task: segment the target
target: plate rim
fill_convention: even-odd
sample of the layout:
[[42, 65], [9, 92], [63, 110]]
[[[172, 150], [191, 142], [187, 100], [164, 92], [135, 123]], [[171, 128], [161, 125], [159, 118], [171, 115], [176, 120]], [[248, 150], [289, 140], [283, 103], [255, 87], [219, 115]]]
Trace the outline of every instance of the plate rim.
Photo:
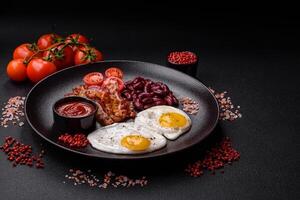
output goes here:
[[[198, 78], [194, 77], [191, 76], [179, 71], [159, 64], [149, 62], [133, 60], [125, 60], [121, 59], [123, 60], [107, 60], [101, 61], [85, 64], [78, 65], [69, 67], [56, 72], [44, 78], [35, 84], [30, 90], [26, 96], [26, 98], [24, 104], [24, 109], [25, 117], [27, 122], [37, 135], [38, 135], [48, 142], [55, 146], [70, 152], [92, 158], [96, 158], [116, 160], [132, 160], [143, 159], [156, 158], [164, 156], [172, 155], [190, 148], [200, 143], [201, 142], [212, 133], [216, 126], [217, 126], [219, 118], [220, 110], [218, 103], [215, 97], [208, 87], [201, 82]], [[137, 156], [135, 155], [131, 156], [125, 155], [120, 155], [126, 157], [114, 157], [95, 155], [89, 154], [72, 149], [65, 146], [59, 144], [49, 139], [45, 136], [32, 125], [34, 124], [31, 123], [27, 114], [27, 106], [28, 98], [30, 95], [38, 85], [47, 79], [57, 74], [70, 69], [80, 67], [91, 64], [103, 63], [107, 63], [105, 62], [128, 62], [132, 63], [153, 64], [165, 69], [178, 72], [184, 75], [188, 76], [193, 79], [199, 83], [205, 88], [207, 89], [207, 90], [213, 98], [217, 109], [217, 117], [214, 122], [213, 126], [209, 129], [201, 140], [188, 146], [182, 147], [184, 148], [177, 149], [171, 152], [167, 152], [156, 155], [151, 155], [151, 153], [141, 154]]]

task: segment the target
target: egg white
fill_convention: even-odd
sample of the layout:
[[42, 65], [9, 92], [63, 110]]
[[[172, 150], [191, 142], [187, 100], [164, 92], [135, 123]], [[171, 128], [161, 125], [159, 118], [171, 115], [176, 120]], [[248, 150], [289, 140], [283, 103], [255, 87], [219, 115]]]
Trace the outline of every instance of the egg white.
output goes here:
[[[140, 127], [146, 127], [153, 130], [158, 132], [159, 134], [164, 135], [167, 139], [171, 140], [175, 140], [176, 139], [181, 135], [186, 132], [191, 128], [192, 123], [190, 117], [183, 111], [179, 109], [169, 106], [156, 106], [145, 110], [137, 114], [137, 116], [135, 119], [135, 127], [139, 128]], [[167, 113], [169, 113], [172, 112], [180, 114], [186, 118], [187, 122], [185, 126], [177, 128], [165, 127], [160, 126], [159, 119], [162, 114]]]
[[[155, 151], [164, 147], [167, 142], [165, 138], [161, 135], [150, 129], [143, 127], [138, 127], [140, 128], [134, 127], [134, 122], [128, 122], [126, 123], [116, 123], [96, 130], [88, 135], [88, 139], [93, 148], [106, 152], [110, 153], [123, 154], [141, 154]], [[126, 148], [121, 145], [121, 141], [123, 137], [127, 136], [129, 135], [140, 135], [150, 140], [150, 145], [147, 149], [140, 151], [133, 151]]]

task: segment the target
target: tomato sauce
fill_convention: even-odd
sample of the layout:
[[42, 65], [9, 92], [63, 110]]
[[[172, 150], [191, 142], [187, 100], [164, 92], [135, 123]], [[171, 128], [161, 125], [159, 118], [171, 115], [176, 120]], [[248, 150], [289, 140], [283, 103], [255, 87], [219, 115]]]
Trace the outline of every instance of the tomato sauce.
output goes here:
[[89, 103], [77, 101], [72, 101], [74, 102], [69, 102], [63, 103], [56, 108], [57, 111], [60, 115], [70, 117], [84, 117], [89, 115], [95, 111], [95, 107]]

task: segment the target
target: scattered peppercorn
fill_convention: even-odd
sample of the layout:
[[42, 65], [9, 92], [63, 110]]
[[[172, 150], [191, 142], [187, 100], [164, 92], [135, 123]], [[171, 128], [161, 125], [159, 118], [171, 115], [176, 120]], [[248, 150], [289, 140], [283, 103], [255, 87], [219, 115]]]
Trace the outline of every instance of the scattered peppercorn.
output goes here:
[[14, 125], [23, 126], [25, 122], [21, 121], [24, 116], [24, 105], [25, 97], [17, 96], [14, 97], [11, 97], [5, 104], [4, 102], [4, 106], [2, 109], [2, 114], [0, 120], [0, 126], [6, 128], [9, 126], [10, 122]]
[[220, 93], [211, 88], [209, 88], [209, 89], [213, 95], [214, 95], [217, 100], [220, 110], [219, 120], [233, 121], [237, 119], [242, 117], [242, 115], [240, 112], [240, 106], [235, 107], [232, 102], [231, 99], [231, 97], [226, 97], [227, 93], [227, 91], [221, 92]]
[[34, 166], [33, 165], [37, 168], [44, 168], [44, 162], [42, 158], [44, 154], [44, 150], [42, 150], [40, 154], [36, 155], [33, 155], [32, 148], [30, 145], [27, 145], [20, 142], [16, 139], [10, 136], [8, 136], [7, 138], [6, 136], [4, 143], [0, 148], [7, 156], [7, 160], [8, 160], [13, 163], [13, 167], [15, 167], [18, 165], [26, 165], [30, 167]]
[[[194, 177], [198, 177], [204, 174], [205, 169], [210, 171], [212, 175], [214, 175], [216, 170], [222, 168], [227, 164], [230, 164], [235, 161], [239, 160], [240, 156], [240, 153], [232, 147], [232, 143], [228, 137], [222, 139], [222, 140], [209, 150], [206, 153], [203, 159], [197, 161], [193, 163], [189, 164], [185, 170], [189, 175]], [[223, 169], [220, 173], [224, 173]]]
[[198, 113], [199, 109], [199, 103], [196, 102], [196, 101], [189, 97], [184, 97], [179, 99], [180, 104], [183, 106], [183, 111], [187, 112], [188, 114], [195, 115]]
[[58, 142], [60, 142], [72, 148], [82, 148], [86, 147], [89, 143], [89, 142], [87, 138], [84, 134], [80, 134], [80, 133], [73, 135], [66, 133], [61, 135], [60, 135], [58, 139]]
[[[110, 171], [105, 174], [104, 174], [102, 183], [100, 183], [100, 179], [91, 173], [91, 169], [86, 172], [83, 171], [78, 169], [70, 169], [68, 174], [65, 175], [65, 178], [72, 181], [73, 185], [75, 186], [84, 184], [89, 186], [92, 187], [97, 187], [102, 189], [106, 189], [107, 187], [112, 186], [115, 188], [120, 187], [128, 187], [139, 186], [143, 187], [143, 186], [147, 185], [148, 181], [144, 175], [141, 179], [131, 179], [126, 176], [122, 175], [116, 176], [116, 174]], [[64, 180], [63, 183], [67, 183]]]
[[183, 51], [181, 52], [171, 52], [168, 56], [168, 61], [173, 64], [192, 64], [196, 63], [198, 59], [196, 54], [192, 52], [188, 51]]

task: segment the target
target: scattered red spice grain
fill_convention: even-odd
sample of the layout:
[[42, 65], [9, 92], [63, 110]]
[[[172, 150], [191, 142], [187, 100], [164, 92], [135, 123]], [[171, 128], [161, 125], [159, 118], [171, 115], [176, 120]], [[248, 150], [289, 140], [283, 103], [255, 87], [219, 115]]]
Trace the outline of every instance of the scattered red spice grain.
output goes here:
[[132, 179], [127, 176], [123, 175], [119, 175], [117, 176], [113, 173], [110, 171], [104, 175], [104, 182], [98, 187], [106, 189], [109, 185], [111, 185], [116, 188], [119, 187], [127, 187], [139, 186], [143, 187], [148, 184], [148, 179], [147, 181], [145, 176], [144, 176], [139, 179]]
[[216, 92], [214, 89], [210, 88], [209, 89], [213, 95], [214, 95], [217, 100], [220, 110], [219, 120], [233, 121], [237, 119], [242, 117], [242, 115], [240, 111], [240, 106], [235, 107], [231, 100], [231, 97], [225, 96], [227, 95], [227, 91], [220, 92]]
[[34, 166], [37, 168], [43, 168], [45, 167], [44, 162], [42, 158], [45, 153], [43, 149], [38, 155], [33, 155], [32, 148], [30, 145], [27, 145], [20, 142], [16, 139], [10, 136], [8, 136], [7, 138], [6, 136], [4, 143], [0, 148], [7, 156], [7, 160], [8, 160], [13, 163], [13, 167], [15, 167], [18, 165], [26, 165], [30, 167]]
[[[225, 137], [219, 142], [209, 150], [206, 153], [203, 159], [197, 161], [193, 163], [189, 164], [185, 170], [190, 176], [194, 177], [198, 177], [204, 174], [205, 169], [210, 171], [212, 175], [214, 175], [216, 170], [222, 168], [226, 165], [228, 164], [232, 164], [232, 162], [239, 160], [240, 156], [240, 153], [232, 147], [232, 145], [231, 140], [227, 137]], [[224, 170], [222, 170], [221, 173], [224, 173]]]
[[78, 169], [70, 169], [69, 172], [69, 174], [66, 174], [65, 177], [66, 178], [72, 181], [74, 186], [78, 185], [85, 184], [91, 187], [94, 187], [99, 185], [99, 179], [94, 175], [89, 172], [91, 172], [89, 169], [88, 173], [82, 171]]
[[192, 64], [196, 63], [198, 59], [196, 54], [192, 52], [188, 51], [184, 51], [180, 52], [171, 52], [168, 56], [168, 62], [169, 62], [173, 64]]
[[9, 99], [5, 104], [4, 102], [4, 106], [2, 109], [2, 114], [0, 120], [0, 126], [6, 128], [11, 124], [20, 126], [20, 127], [24, 125], [24, 123], [22, 120], [22, 119], [24, 116], [24, 105], [25, 97], [17, 96], [9, 98]]
[[[71, 181], [74, 186], [85, 184], [91, 187], [99, 187], [97, 188], [105, 189], [111, 186], [115, 188], [120, 187], [128, 187], [139, 186], [143, 187], [143, 186], [147, 185], [148, 181], [144, 175], [141, 179], [132, 179], [126, 176], [122, 175], [118, 175], [118, 176], [114, 173], [110, 171], [104, 174], [103, 177], [103, 182], [100, 183], [100, 179], [91, 173], [91, 169], [86, 172], [83, 171], [78, 169], [69, 169], [69, 174], [65, 174], [65, 178]], [[67, 181], [63, 181], [64, 184]]]
[[61, 135], [58, 138], [58, 142], [60, 142], [70, 147], [75, 148], [85, 148], [89, 143], [88, 139], [87, 139], [86, 135], [78, 133], [78, 134], [71, 135], [71, 134], [66, 133]]
[[183, 111], [184, 111], [189, 114], [194, 115], [196, 115], [198, 113], [199, 109], [199, 103], [196, 102], [196, 101], [189, 97], [184, 97], [179, 99], [180, 104], [183, 106]]

